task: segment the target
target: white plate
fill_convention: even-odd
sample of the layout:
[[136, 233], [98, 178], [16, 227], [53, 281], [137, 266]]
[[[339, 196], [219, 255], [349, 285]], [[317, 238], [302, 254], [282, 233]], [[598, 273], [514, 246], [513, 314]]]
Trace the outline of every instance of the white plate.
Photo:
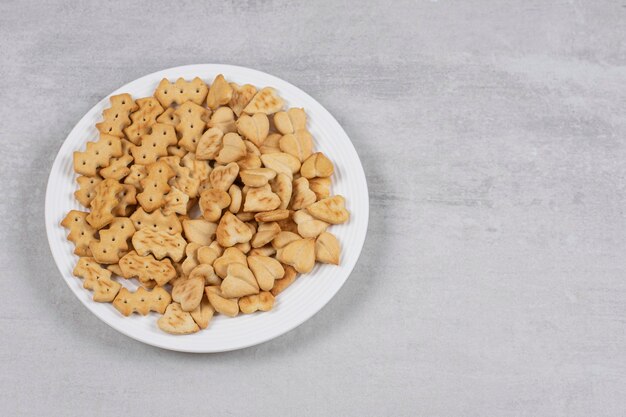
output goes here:
[[[324, 152], [334, 163], [332, 193], [345, 195], [347, 207], [352, 214], [348, 224], [332, 226], [329, 230], [340, 240], [342, 249], [340, 266], [317, 265], [311, 273], [300, 277], [278, 297], [273, 311], [229, 318], [219, 315], [214, 318], [207, 329], [191, 335], [175, 336], [164, 333], [156, 325], [157, 315], [123, 317], [108, 303], [97, 303], [91, 300], [91, 292], [83, 288], [81, 279], [72, 275], [72, 270], [79, 258], [73, 254], [73, 244], [66, 239], [67, 231], [59, 224], [70, 209], [85, 210], [73, 197], [76, 185], [72, 161], [72, 151], [83, 150], [86, 142], [97, 138], [95, 123], [101, 119], [101, 113], [108, 105], [108, 97], [101, 100], [75, 126], [63, 144], [54, 162], [47, 186], [45, 210], [47, 233], [50, 247], [57, 265], [66, 283], [78, 298], [93, 314], [118, 331], [141, 342], [167, 349], [189, 352], [216, 352], [234, 350], [262, 343], [281, 335], [301, 324], [321, 309], [341, 288], [356, 264], [366, 236], [369, 211], [368, 189], [362, 165], [350, 140], [339, 124], [325, 108], [303, 91], [281, 79], [259, 71], [237, 66], [207, 64], [178, 67], [152, 73], [127, 84], [110, 94], [130, 93], [134, 98], [151, 96], [159, 81], [165, 77], [171, 80], [181, 77], [188, 79], [198, 76], [210, 84], [217, 74], [223, 73], [226, 79], [240, 84], [249, 83], [258, 87], [273, 86], [289, 107], [303, 107], [308, 115], [308, 127], [314, 138], [316, 150]], [[121, 280], [126, 287], [135, 288], [130, 281]]]

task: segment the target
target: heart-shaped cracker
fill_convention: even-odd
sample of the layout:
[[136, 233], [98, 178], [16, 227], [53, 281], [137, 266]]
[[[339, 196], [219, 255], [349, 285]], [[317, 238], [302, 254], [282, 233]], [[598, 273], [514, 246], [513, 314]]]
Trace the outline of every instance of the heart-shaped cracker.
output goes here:
[[243, 198], [241, 189], [236, 185], [234, 184], [229, 187], [228, 193], [230, 198], [230, 203], [228, 209], [232, 214], [238, 213], [240, 210]]
[[324, 232], [319, 235], [316, 240], [315, 245], [315, 253], [317, 262], [339, 265], [340, 248], [340, 244], [335, 236], [328, 232]]
[[66, 238], [75, 244], [74, 254], [80, 256], [91, 256], [91, 251], [89, 248], [89, 244], [96, 239], [95, 237], [97, 230], [89, 225], [86, 219], [88, 213], [75, 210], [71, 210], [66, 216], [61, 223], [62, 227], [68, 228], [70, 232]]
[[[230, 264], [236, 263], [240, 263], [245, 266], [247, 266], [247, 259], [245, 255], [239, 249], [234, 247], [229, 247], [231, 248], [226, 248], [221, 256], [214, 260], [213, 265], [215, 271], [217, 275], [221, 278], [225, 278], [227, 274], [227, 269]], [[202, 253], [201, 257], [205, 255]]]
[[213, 265], [215, 261], [218, 257], [222, 256], [224, 249], [215, 241], [209, 245], [200, 247], [196, 255], [199, 263], [204, 264]]
[[230, 317], [234, 317], [238, 315], [239, 311], [238, 300], [225, 298], [219, 286], [206, 286], [205, 289], [205, 293], [212, 307], [218, 312], [222, 314], [226, 315]]
[[268, 114], [272, 114], [279, 111], [283, 108], [284, 102], [278, 95], [274, 89], [270, 87], [265, 87], [258, 92], [245, 107], [243, 111], [248, 114], [263, 113]]
[[222, 190], [227, 191], [236, 179], [239, 172], [239, 166], [235, 163], [229, 163], [228, 165], [222, 166], [216, 166], [213, 170], [210, 175], [210, 182], [213, 188]]
[[159, 208], [164, 206], [166, 202], [165, 197], [171, 189], [168, 181], [176, 175], [174, 170], [164, 161], [158, 161], [147, 166], [147, 177], [140, 181], [143, 191], [137, 195], [137, 200], [146, 212], [151, 212]]
[[187, 311], [192, 311], [199, 305], [204, 293], [204, 279], [198, 276], [191, 278], [191, 277], [186, 280], [179, 281], [172, 287], [172, 297], [173, 301], [180, 303], [182, 310]]
[[283, 111], [275, 113], [273, 118], [274, 124], [277, 130], [283, 135], [296, 132], [298, 130], [306, 129], [306, 114], [302, 108], [291, 108], [286, 112]]
[[197, 308], [190, 312], [191, 316], [201, 329], [207, 328], [209, 323], [213, 316], [215, 311], [205, 295], [202, 299], [201, 303]]
[[293, 133], [286, 134], [280, 139], [279, 144], [280, 150], [297, 158], [301, 163], [305, 160], [312, 154], [313, 144], [312, 137], [308, 131], [304, 130], [298, 130]]
[[318, 236], [322, 233], [328, 228], [329, 224], [323, 221], [317, 219], [312, 216], [305, 210], [299, 210], [294, 213], [293, 218], [294, 222], [298, 225], [298, 234], [305, 238], [314, 238]]
[[236, 126], [239, 133], [258, 147], [262, 145], [269, 132], [269, 120], [266, 114], [262, 113], [257, 113], [251, 116], [249, 115], [242, 115], [237, 121]]
[[177, 335], [194, 333], [200, 330], [200, 329], [189, 312], [184, 311], [178, 303], [171, 303], [166, 309], [164, 315], [157, 320], [157, 324], [160, 329], [168, 333]]
[[145, 316], [151, 311], [163, 314], [171, 301], [171, 297], [168, 291], [160, 287], [156, 287], [151, 292], [140, 286], [134, 293], [129, 291], [125, 288], [122, 288], [115, 298], [112, 303], [115, 308], [124, 316], [128, 316], [135, 312]]
[[313, 269], [315, 262], [315, 241], [312, 239], [298, 239], [277, 250], [276, 259], [283, 263], [293, 266], [298, 273], [308, 273]]
[[151, 255], [143, 256], [138, 255], [136, 251], [131, 251], [119, 260], [119, 266], [123, 277], [128, 278], [136, 278], [143, 283], [152, 280], [158, 285], [162, 286], [166, 284], [171, 280], [176, 277], [176, 271], [169, 259], [157, 260]]
[[303, 177], [310, 179], [317, 177], [330, 177], [334, 171], [334, 167], [331, 161], [321, 152], [317, 152], [309, 156], [302, 164], [300, 172]]
[[221, 106], [228, 104], [231, 99], [233, 95], [233, 89], [229, 83], [227, 82], [222, 74], [218, 74], [211, 85], [207, 97], [207, 106], [214, 110]]
[[276, 172], [268, 168], [257, 168], [255, 169], [249, 169], [240, 171], [240, 175], [242, 182], [246, 185], [250, 187], [262, 187], [268, 183], [268, 182], [276, 177]]
[[178, 78], [174, 84], [165, 78], [161, 80], [154, 94], [164, 108], [170, 107], [174, 103], [181, 105], [186, 102], [190, 101], [198, 105], [202, 104], [206, 97], [208, 92], [208, 88], [204, 82], [199, 77], [195, 77], [192, 81], [187, 81], [182, 78]]
[[252, 271], [258, 283], [259, 288], [264, 291], [268, 291], [272, 289], [275, 280], [282, 278], [285, 272], [280, 262], [273, 258], [265, 256], [249, 256], [247, 259], [249, 267]]
[[182, 237], [180, 233], [172, 235], [165, 231], [155, 231], [149, 228], [145, 228], [138, 231], [133, 235], [132, 240], [133, 246], [139, 255], [145, 256], [151, 253], [158, 259], [162, 259], [166, 256], [177, 262], [181, 260], [183, 256], [187, 242]]
[[277, 133], [270, 133], [266, 138], [263, 143], [259, 148], [260, 154], [280, 153], [281, 151], [279, 145], [282, 135]]
[[281, 231], [272, 241], [272, 245], [275, 249], [279, 249], [284, 247], [288, 244], [294, 241], [301, 239], [301, 236], [294, 232], [288, 231]]
[[112, 96], [109, 99], [112, 106], [103, 111], [103, 121], [99, 123], [96, 123], [96, 127], [101, 133], [123, 138], [124, 136], [124, 128], [130, 125], [131, 121], [130, 117], [130, 113], [137, 110], [138, 106], [132, 98], [130, 94], [124, 94]]
[[187, 219], [182, 222], [185, 236], [188, 241], [197, 243], [203, 246], [209, 245], [212, 241], [215, 235], [217, 226], [216, 223], [210, 222], [203, 219]]
[[228, 266], [227, 271], [227, 276], [222, 282], [220, 286], [222, 293], [225, 298], [236, 298], [252, 294], [257, 294], [259, 291], [259, 286], [252, 271], [247, 267], [239, 263], [233, 263]]
[[254, 248], [249, 251], [248, 256], [267, 256], [271, 257], [275, 255], [276, 251], [271, 245], [266, 245], [259, 248]]
[[211, 128], [204, 132], [199, 141], [196, 150], [196, 158], [200, 160], [214, 160], [218, 155], [222, 147], [224, 132], [218, 128]]
[[197, 253], [198, 249], [202, 246], [194, 242], [190, 242], [192, 243], [188, 243], [185, 249], [185, 255], [186, 255], [184, 260], [181, 264], [181, 268], [184, 275], [188, 277], [192, 270], [196, 268], [200, 263], [197, 258]]
[[254, 217], [257, 222], [274, 222], [283, 220], [287, 219], [290, 215], [290, 211], [285, 209], [277, 209], [272, 211], [260, 212], [256, 213]]
[[251, 240], [251, 244], [253, 248], [259, 248], [269, 243], [282, 231], [276, 222], [271, 222], [269, 223], [261, 223], [258, 227], [256, 232]]
[[241, 86], [235, 83], [230, 83], [231, 88], [232, 86], [233, 91], [231, 99], [228, 104], [238, 118], [240, 116], [246, 106], [255, 95], [257, 91], [255, 87], [249, 84]]
[[209, 110], [190, 101], [187, 101], [176, 109], [175, 114], [180, 118], [180, 122], [175, 127], [180, 136], [179, 145], [188, 151], [193, 152], [196, 150], [197, 144], [205, 130], [206, 122], [210, 116], [210, 110]]
[[294, 210], [299, 210], [307, 207], [316, 202], [316, 196], [314, 192], [310, 190], [308, 181], [305, 177], [301, 177], [293, 181], [293, 193], [291, 201], [291, 208]]
[[249, 241], [252, 237], [252, 233], [248, 226], [231, 213], [227, 211], [222, 217], [217, 227], [216, 234], [217, 242], [223, 247], [231, 247], [238, 243], [244, 243]]
[[350, 214], [345, 208], [345, 201], [344, 197], [340, 195], [336, 195], [319, 201], [306, 207], [307, 210], [313, 217], [331, 224], [340, 224], [348, 221]]
[[111, 302], [115, 297], [121, 288], [121, 284], [111, 280], [111, 272], [105, 269], [101, 268], [95, 259], [86, 257], [81, 257], [73, 271], [73, 275], [83, 278], [83, 287], [93, 291], [93, 300], [97, 302]]
[[291, 177], [284, 173], [279, 173], [270, 183], [272, 191], [280, 197], [281, 203], [278, 209], [286, 209], [288, 206], [291, 200], [293, 190], [293, 186], [292, 182]]
[[275, 281], [271, 293], [276, 297], [293, 283], [297, 277], [297, 273], [295, 269], [291, 266], [287, 265], [283, 265], [285, 272], [283, 278]]
[[132, 222], [129, 218], [121, 217], [116, 217], [110, 224], [107, 229], [101, 229], [99, 232], [100, 239], [92, 241], [89, 245], [92, 255], [97, 262], [105, 264], [111, 264], [118, 263], [121, 257], [125, 255], [129, 248], [128, 241], [135, 233], [135, 229]]
[[216, 161], [221, 164], [227, 164], [238, 161], [246, 156], [247, 150], [243, 139], [236, 133], [231, 132], [224, 135], [222, 142], [222, 147], [216, 158]]
[[222, 280], [218, 277], [214, 270], [212, 266], [208, 264], [200, 264], [192, 270], [189, 276], [190, 279], [199, 277], [203, 279], [205, 285], [220, 285]]
[[[254, 153], [248, 152], [245, 157], [237, 161], [237, 163], [240, 167], [240, 171], [245, 170], [261, 168], [262, 164], [260, 157]], [[249, 142], [248, 140], [243, 142]]]
[[245, 314], [249, 314], [253, 313], [257, 311], [270, 311], [273, 307], [275, 300], [274, 296], [269, 292], [263, 291], [258, 294], [251, 295], [243, 297], [239, 299], [239, 305], [241, 312]]
[[244, 208], [244, 212], [255, 212], [268, 211], [276, 209], [280, 206], [281, 202], [280, 198], [272, 192], [269, 184], [264, 185], [266, 186], [250, 188], [247, 192], [245, 197]]
[[289, 217], [283, 220], [281, 220], [277, 221], [277, 222], [281, 229], [281, 231], [286, 231], [290, 232], [297, 233], [297, 225], [293, 220], [293, 211], [290, 211]]
[[221, 130], [224, 134], [233, 132], [237, 132], [237, 129], [235, 121], [235, 116], [232, 110], [228, 107], [219, 107], [212, 115], [208, 123], [208, 128], [217, 128]]
[[132, 122], [129, 126], [124, 129], [124, 133], [129, 140], [136, 145], [140, 143], [140, 138], [149, 132], [154, 124], [157, 123], [157, 117], [163, 113], [164, 109], [154, 97], [148, 97], [146, 98], [141, 98], [136, 100], [136, 104], [138, 105], [138, 110], [130, 114], [130, 118]]
[[316, 195], [317, 201], [321, 200], [330, 196], [331, 181], [330, 178], [314, 178], [309, 180], [309, 187]]
[[214, 222], [218, 222], [220, 219], [222, 214], [222, 210], [230, 205], [231, 201], [230, 195], [225, 191], [218, 189], [208, 189], [210, 190], [203, 191], [200, 197], [199, 204], [202, 215], [207, 221]]
[[284, 173], [286, 175], [290, 178], [293, 178], [293, 174], [299, 171], [301, 165], [299, 160], [295, 156], [283, 152], [278, 153], [262, 154], [260, 158], [264, 166], [273, 170], [278, 174]]

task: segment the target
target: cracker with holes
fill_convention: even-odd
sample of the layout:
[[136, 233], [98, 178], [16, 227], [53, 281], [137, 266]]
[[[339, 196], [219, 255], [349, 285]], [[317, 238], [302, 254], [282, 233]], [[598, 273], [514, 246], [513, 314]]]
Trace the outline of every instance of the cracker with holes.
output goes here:
[[119, 261], [119, 267], [122, 273], [121, 276], [128, 278], [136, 278], [142, 282], [154, 281], [159, 286], [163, 286], [176, 277], [176, 272], [170, 260], [166, 258], [161, 260], [157, 260], [151, 255], [141, 256], [135, 251], [131, 251], [122, 257]]
[[152, 126], [151, 132], [143, 135], [139, 140], [139, 145], [132, 148], [131, 152], [136, 164], [143, 165], [148, 165], [156, 162], [160, 157], [168, 155], [168, 147], [177, 144], [178, 141], [175, 129], [172, 125], [157, 123]]
[[139, 144], [140, 138], [144, 135], [149, 133], [151, 129], [157, 122], [157, 117], [163, 113], [164, 109], [154, 97], [149, 97], [136, 100], [138, 107], [136, 111], [130, 114], [130, 118], [132, 123], [123, 130], [128, 140], [135, 144]]
[[124, 316], [129, 316], [133, 313], [137, 313], [144, 316], [153, 311], [162, 315], [171, 301], [171, 296], [169, 292], [161, 287], [157, 287], [152, 290], [147, 290], [140, 286], [134, 293], [124, 288], [121, 289], [111, 304]]
[[178, 156], [169, 156], [159, 159], [162, 161], [166, 162], [172, 169], [175, 173], [175, 175], [170, 182], [172, 186], [180, 190], [191, 198], [197, 197], [200, 184], [200, 178], [194, 176], [192, 170], [187, 166], [181, 165], [181, 158]]
[[147, 170], [145, 165], [134, 164], [130, 166], [129, 174], [125, 177], [123, 183], [134, 186], [137, 192], [142, 192], [143, 188], [140, 181], [147, 177]]
[[93, 291], [93, 300], [97, 302], [111, 302], [115, 297], [121, 288], [120, 284], [112, 280], [110, 271], [101, 267], [94, 258], [87, 257], [81, 257], [73, 271], [74, 275], [83, 279], [83, 287]]
[[94, 228], [98, 230], [112, 222], [115, 217], [113, 212], [119, 204], [121, 200], [121, 194], [125, 189], [118, 181], [111, 179], [105, 179], [95, 187], [95, 195], [90, 204], [91, 211], [86, 217], [87, 222]]
[[89, 246], [93, 257], [98, 262], [104, 264], [114, 264], [119, 262], [121, 257], [125, 255], [129, 248], [128, 242], [135, 232], [135, 228], [132, 221], [128, 218], [124, 217], [116, 217], [109, 225], [107, 229], [101, 229], [99, 232], [99, 240], [91, 242]]
[[176, 126], [176, 130], [180, 136], [178, 143], [181, 147], [191, 152], [195, 151], [198, 143], [205, 130], [206, 124], [210, 115], [210, 110], [198, 105], [191, 101], [187, 101], [175, 110], [175, 114], [179, 117], [180, 121]]
[[184, 255], [185, 247], [187, 243], [182, 237], [180, 233], [172, 235], [163, 230], [155, 231], [150, 228], [145, 228], [138, 231], [133, 235], [132, 240], [133, 246], [139, 255], [144, 256], [152, 253], [156, 259], [162, 259], [168, 257], [175, 261], [180, 261]]
[[95, 188], [102, 180], [102, 178], [98, 176], [92, 177], [83, 176], [79, 176], [76, 180], [78, 184], [78, 190], [74, 192], [74, 196], [78, 202], [85, 207], [89, 207], [91, 202], [95, 195]]
[[[74, 153], [74, 170], [77, 175], [76, 199], [87, 211], [71, 210], [61, 223], [79, 258], [74, 273], [93, 294], [94, 302], [108, 302], [124, 316], [158, 314], [158, 329], [173, 335], [187, 335], [207, 328], [214, 315], [235, 316], [272, 310], [280, 294], [292, 285], [298, 275], [311, 272], [316, 264], [340, 265], [341, 242], [332, 232], [333, 226], [350, 220], [344, 197], [331, 194], [332, 178], [337, 169], [326, 155], [316, 151], [314, 138], [307, 128], [307, 116], [303, 108], [284, 108], [285, 103], [274, 88], [232, 83], [221, 73], [208, 86], [201, 78], [160, 81], [153, 97], [136, 98], [124, 93], [110, 98], [111, 104], [97, 125], [101, 137]], [[126, 289], [112, 278], [112, 274], [135, 281], [140, 285], [136, 291]]]
[[165, 197], [170, 192], [171, 188], [168, 183], [171, 178], [175, 176], [175, 173], [169, 165], [163, 161], [158, 161], [147, 166], [147, 177], [140, 181], [143, 191], [137, 195], [137, 200], [141, 206], [145, 211], [150, 212], [164, 206], [166, 202]]
[[88, 213], [75, 210], [71, 210], [66, 216], [61, 223], [62, 226], [69, 230], [69, 233], [67, 239], [74, 243], [74, 254], [81, 256], [91, 256], [91, 251], [89, 247], [90, 243], [96, 239], [97, 230], [88, 223], [86, 219]]
[[195, 77], [192, 81], [187, 81], [182, 78], [178, 78], [173, 84], [167, 79], [162, 79], [157, 88], [154, 95], [164, 108], [170, 107], [174, 103], [180, 105], [185, 102], [190, 101], [199, 105], [203, 102], [207, 95], [208, 89], [207, 85], [199, 77]]
[[96, 128], [102, 133], [122, 138], [124, 137], [124, 129], [131, 124], [130, 114], [136, 110], [137, 110], [138, 106], [129, 94], [119, 94], [121, 95], [110, 96], [110, 102], [111, 106], [103, 111], [103, 121], [96, 124]]
[[75, 151], [73, 154], [73, 161], [74, 171], [79, 174], [84, 176], [93, 177], [97, 175], [98, 169], [109, 166], [111, 158], [123, 156], [122, 142], [120, 138], [106, 134], [101, 134], [99, 140], [95, 142], [87, 142], [85, 151]]
[[158, 209], [149, 214], [140, 207], [130, 216], [130, 218], [136, 230], [140, 230], [144, 228], [150, 228], [155, 231], [164, 230], [171, 234], [182, 233], [182, 225], [179, 219], [174, 213], [164, 214], [162, 210]]

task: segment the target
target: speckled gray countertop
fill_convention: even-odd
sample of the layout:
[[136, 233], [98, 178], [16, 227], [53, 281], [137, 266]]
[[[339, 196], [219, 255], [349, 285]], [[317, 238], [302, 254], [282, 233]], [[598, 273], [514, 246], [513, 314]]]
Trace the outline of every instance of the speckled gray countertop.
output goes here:
[[[626, 412], [626, 197], [626, 5], [613, 1], [474, 1], [287, 2], [277, 1], [167, 2], [7, 1], [0, 2], [0, 136], [1, 209], [0, 408], [2, 415], [132, 415], [365, 416], [623, 416]], [[319, 314], [289, 334], [256, 347], [226, 354], [200, 355], [174, 353], [143, 345], [112, 330], [81, 306], [59, 276], [48, 247], [43, 222], [45, 185], [54, 156], [71, 128], [94, 103], [124, 83], [151, 72], [178, 65], [210, 62], [248, 66], [276, 75], [304, 89], [328, 108], [348, 132], [363, 162], [371, 192], [371, 224], [361, 259], [347, 284]]]

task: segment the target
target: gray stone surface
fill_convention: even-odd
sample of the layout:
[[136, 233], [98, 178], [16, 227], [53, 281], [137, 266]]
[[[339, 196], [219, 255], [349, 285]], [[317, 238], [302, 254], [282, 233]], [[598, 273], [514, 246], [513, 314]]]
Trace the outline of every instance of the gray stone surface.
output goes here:
[[[0, 2], [1, 221], [0, 406], [3, 415], [195, 415], [592, 416], [620, 416], [626, 414], [626, 255], [626, 163], [626, 5], [613, 1], [475, 1], [286, 2], [278, 1], [169, 2], [5, 1]], [[272, 73], [306, 90], [332, 112], [350, 135], [364, 163], [371, 194], [371, 224], [361, 260], [343, 289], [319, 314], [289, 334], [259, 346], [227, 354], [197, 355], [174, 353], [146, 346], [115, 332], [88, 312], [61, 281], [48, 248], [44, 228], [44, 191], [52, 160], [69, 130], [96, 101], [126, 82], [153, 71], [182, 64], [209, 62], [243, 65]]]

